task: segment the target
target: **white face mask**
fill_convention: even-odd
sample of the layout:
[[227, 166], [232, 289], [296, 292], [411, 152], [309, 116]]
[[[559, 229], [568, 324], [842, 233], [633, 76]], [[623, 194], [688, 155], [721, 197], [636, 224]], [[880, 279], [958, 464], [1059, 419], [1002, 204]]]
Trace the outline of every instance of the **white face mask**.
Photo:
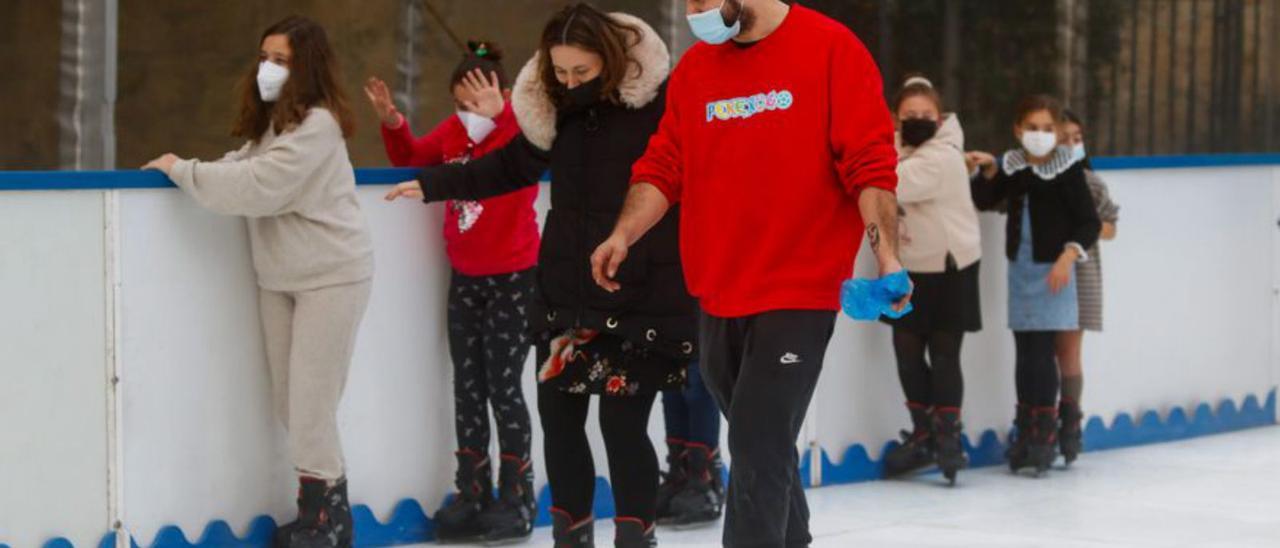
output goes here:
[[1048, 156], [1055, 148], [1057, 144], [1057, 136], [1055, 132], [1047, 131], [1024, 131], [1021, 139], [1021, 143], [1024, 149], [1033, 157], [1040, 158]]
[[288, 69], [270, 61], [263, 61], [259, 64], [257, 76], [257, 82], [261, 98], [265, 102], [275, 102], [279, 97], [282, 89], [289, 76], [289, 71]]
[[1082, 142], [1076, 144], [1072, 146], [1072, 155], [1073, 161], [1079, 162], [1085, 159], [1087, 154], [1085, 146]]
[[459, 110], [456, 114], [459, 119], [466, 130], [472, 142], [478, 144], [484, 141], [496, 128], [496, 123], [490, 119], [478, 114], [472, 112]]

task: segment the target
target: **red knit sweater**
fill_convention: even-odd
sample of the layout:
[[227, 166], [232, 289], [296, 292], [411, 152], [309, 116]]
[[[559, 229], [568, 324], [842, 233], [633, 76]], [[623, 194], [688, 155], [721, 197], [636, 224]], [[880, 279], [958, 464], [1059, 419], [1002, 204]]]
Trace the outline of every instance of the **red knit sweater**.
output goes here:
[[[444, 232], [448, 257], [454, 269], [467, 276], [484, 276], [502, 274], [528, 269], [536, 265], [540, 240], [533, 203], [538, 195], [538, 186], [534, 185], [512, 193], [478, 202], [446, 201]], [[480, 143], [473, 143], [457, 116], [450, 116], [427, 135], [415, 139], [404, 120], [396, 129], [382, 128], [382, 135], [387, 154], [393, 165], [400, 167], [423, 167], [448, 163], [463, 163], [503, 147], [521, 132], [508, 102], [507, 108], [495, 119], [496, 129]]]
[[672, 203], [681, 202], [681, 250], [688, 288], [708, 314], [721, 317], [739, 317], [779, 309], [837, 310], [840, 282], [850, 277], [864, 229], [857, 202], [861, 190], [870, 186], [893, 191], [897, 183], [893, 125], [884, 100], [881, 77], [875, 63], [858, 39], [844, 26], [810, 9], [794, 5], [783, 24], [767, 38], [750, 46], [698, 44], [684, 56], [669, 82], [666, 114], [644, 157], [634, 165], [632, 181], [655, 184]]

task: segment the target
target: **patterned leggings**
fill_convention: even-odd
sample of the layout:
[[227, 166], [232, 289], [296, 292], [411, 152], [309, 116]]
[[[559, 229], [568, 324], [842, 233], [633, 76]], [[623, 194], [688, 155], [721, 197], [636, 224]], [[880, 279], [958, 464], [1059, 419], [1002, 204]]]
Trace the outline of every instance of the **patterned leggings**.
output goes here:
[[529, 460], [531, 437], [530, 417], [522, 391], [521, 380], [530, 345], [526, 332], [528, 307], [533, 291], [535, 275], [533, 269], [510, 274], [476, 277], [453, 273], [448, 304], [449, 339], [454, 369], [454, 392], [458, 447], [488, 454], [490, 439], [489, 406], [493, 411], [501, 453]]

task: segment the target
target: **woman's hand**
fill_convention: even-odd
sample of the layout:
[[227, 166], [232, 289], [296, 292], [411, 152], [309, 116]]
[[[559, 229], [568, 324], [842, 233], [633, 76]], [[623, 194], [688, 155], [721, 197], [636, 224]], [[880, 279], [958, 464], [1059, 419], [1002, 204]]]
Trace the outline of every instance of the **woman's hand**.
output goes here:
[[177, 156], [171, 153], [165, 153], [165, 154], [145, 164], [141, 169], [146, 170], [157, 170], [169, 176], [174, 164], [181, 159]]
[[977, 168], [981, 168], [982, 172], [984, 178], [989, 179], [994, 178], [996, 171], [996, 160], [994, 156], [988, 153], [980, 151], [971, 151], [965, 153], [966, 166], [970, 172]]
[[1051, 293], [1057, 294], [1068, 285], [1071, 283], [1072, 276], [1076, 262], [1079, 257], [1078, 252], [1072, 248], [1068, 248], [1062, 253], [1054, 264], [1048, 276], [1047, 281]]
[[364, 87], [365, 94], [385, 127], [392, 128], [396, 127], [400, 124], [401, 116], [393, 101], [388, 87], [383, 81], [375, 77], [370, 77]]
[[491, 72], [487, 78], [480, 69], [475, 69], [466, 75], [460, 84], [475, 96], [475, 100], [464, 102], [464, 106], [471, 112], [492, 119], [500, 115], [505, 107], [505, 101], [500, 84], [500, 80], [496, 72]]
[[384, 198], [387, 201], [393, 201], [399, 198], [411, 198], [421, 200], [424, 196], [420, 181], [416, 180], [412, 180], [397, 184]]

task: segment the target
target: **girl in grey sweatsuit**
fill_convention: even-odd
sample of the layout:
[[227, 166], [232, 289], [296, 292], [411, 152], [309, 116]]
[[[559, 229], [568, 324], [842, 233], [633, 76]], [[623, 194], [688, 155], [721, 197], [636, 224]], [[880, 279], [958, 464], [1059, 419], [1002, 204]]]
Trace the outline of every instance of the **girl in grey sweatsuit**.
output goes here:
[[371, 238], [355, 192], [354, 174], [344, 141], [351, 132], [351, 115], [336, 81], [334, 57], [322, 27], [304, 18], [292, 17], [275, 24], [263, 34], [258, 64], [250, 71], [234, 135], [249, 139], [243, 147], [214, 162], [180, 159], [168, 153], [145, 167], [161, 170], [204, 207], [218, 213], [246, 217], [259, 289], [259, 304], [276, 412], [288, 431], [289, 453], [300, 479], [299, 519], [277, 530], [276, 546], [350, 546], [352, 530], [336, 413], [346, 380], [359, 325], [368, 303], [374, 266]]

